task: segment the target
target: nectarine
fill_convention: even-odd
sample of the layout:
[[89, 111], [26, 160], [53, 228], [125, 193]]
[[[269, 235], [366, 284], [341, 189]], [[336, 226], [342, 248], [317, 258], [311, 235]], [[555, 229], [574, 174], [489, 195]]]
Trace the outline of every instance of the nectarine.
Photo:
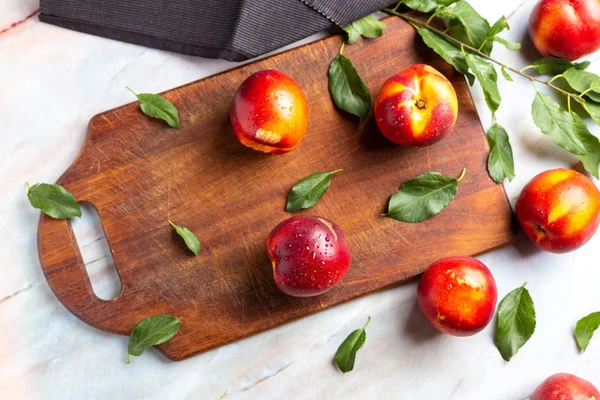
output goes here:
[[280, 223], [272, 230], [267, 239], [267, 252], [272, 263], [275, 282], [279, 289], [289, 295], [300, 297], [314, 296], [325, 292], [342, 279], [346, 273], [351, 263], [351, 254], [342, 231], [336, 224], [326, 218], [311, 216], [296, 216], [288, 219]]
[[530, 36], [535, 46], [542, 55], [574, 60], [593, 52], [600, 48], [600, 0], [542, 0], [534, 7], [529, 20], [529, 30]]
[[377, 125], [383, 134], [392, 142], [403, 145], [417, 147], [427, 146], [437, 142], [443, 138], [453, 129], [458, 113], [458, 104], [456, 94], [452, 85], [445, 76], [429, 65], [417, 64], [394, 75], [385, 82], [380, 90], [375, 102], [375, 116]]
[[533, 243], [543, 250], [556, 253], [562, 253], [572, 251], [584, 245], [595, 233], [600, 223], [600, 192], [591, 180], [586, 176], [576, 171], [564, 169], [554, 169], [542, 173], [533, 178], [523, 189], [516, 204], [516, 216], [522, 228]]
[[288, 152], [297, 146], [306, 133], [308, 122], [308, 107], [306, 98], [300, 86], [290, 77], [281, 72], [274, 70], [263, 70], [252, 75], [244, 81], [235, 94], [230, 111], [230, 119], [234, 134], [242, 144], [260, 152], [277, 154]]
[[570, 374], [564, 373], [560, 373], [551, 376], [541, 383], [535, 390], [531, 400], [583, 400], [600, 399], [600, 392], [593, 384], [586, 380]]
[[448, 257], [440, 260], [430, 266], [423, 275], [418, 286], [418, 304], [424, 315], [434, 327], [442, 332], [456, 336], [470, 336], [484, 329], [492, 319], [495, 311], [497, 300], [497, 289], [495, 281], [489, 269], [482, 262], [470, 257]]

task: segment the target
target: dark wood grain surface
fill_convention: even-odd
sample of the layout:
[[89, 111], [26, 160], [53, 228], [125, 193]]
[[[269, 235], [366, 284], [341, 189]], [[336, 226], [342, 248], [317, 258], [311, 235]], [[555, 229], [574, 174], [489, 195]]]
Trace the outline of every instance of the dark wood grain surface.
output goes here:
[[[444, 256], [477, 254], [512, 242], [514, 235], [511, 212], [503, 187], [490, 180], [485, 169], [488, 147], [471, 96], [462, 76], [419, 42], [413, 28], [398, 19], [388, 17], [385, 36], [376, 40], [362, 40], [344, 50], [366, 81], [374, 97], [388, 76], [416, 63], [430, 63], [454, 83], [459, 102], [459, 116], [454, 131], [440, 143], [424, 149], [403, 148], [385, 140], [371, 116], [360, 127], [357, 120], [334, 109], [327, 90], [327, 67], [338, 51], [342, 38], [335, 36], [168, 91], [163, 95], [175, 104], [180, 113], [182, 130], [171, 129], [160, 121], [143, 116], [136, 102], [95, 116], [90, 123], [88, 136], [79, 156], [58, 182], [82, 201], [97, 207], [122, 283], [122, 292], [112, 301], [103, 301], [94, 295], [69, 222], [41, 216], [38, 235], [39, 255], [48, 283], [64, 306], [91, 326], [127, 336], [140, 320], [163, 312], [175, 315], [183, 320], [179, 334], [160, 348], [169, 359], [179, 360], [415, 277], [434, 261]], [[310, 173], [341, 168], [345, 171], [335, 176], [329, 191], [315, 207], [305, 212], [330, 218], [343, 228], [353, 254], [353, 264], [343, 281], [326, 294], [313, 298], [293, 298], [277, 291], [265, 247], [266, 236], [276, 224], [291, 215], [284, 212], [287, 193], [293, 184]], [[228, 112], [235, 90], [247, 76], [262, 69], [277, 69], [293, 77], [304, 88], [309, 104], [310, 120], [307, 135], [296, 150], [284, 155], [265, 156], [239, 145], [230, 128]], [[440, 214], [420, 224], [408, 224], [381, 217], [389, 198], [403, 181], [430, 170], [457, 177], [464, 166], [468, 169], [456, 199]], [[194, 257], [170, 227], [167, 218], [196, 232], [203, 246], [199, 256]]]

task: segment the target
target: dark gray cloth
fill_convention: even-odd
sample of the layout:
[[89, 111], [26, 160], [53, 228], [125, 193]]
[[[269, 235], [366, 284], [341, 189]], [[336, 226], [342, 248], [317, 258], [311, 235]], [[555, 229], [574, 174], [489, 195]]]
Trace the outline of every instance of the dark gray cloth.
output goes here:
[[40, 0], [40, 20], [54, 25], [126, 42], [192, 55], [238, 61], [258, 56], [333, 26], [342, 26], [391, 4], [389, 0], [188, 0]]

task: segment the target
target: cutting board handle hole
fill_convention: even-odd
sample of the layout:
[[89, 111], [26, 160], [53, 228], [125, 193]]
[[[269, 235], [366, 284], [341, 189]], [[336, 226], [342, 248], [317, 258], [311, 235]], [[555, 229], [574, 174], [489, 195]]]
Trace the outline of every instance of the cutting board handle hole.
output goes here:
[[71, 220], [73, 232], [75, 237], [90, 281], [95, 295], [104, 300], [112, 300], [121, 292], [121, 281], [109, 246], [97, 211], [95, 207], [88, 203], [81, 203], [82, 216]]

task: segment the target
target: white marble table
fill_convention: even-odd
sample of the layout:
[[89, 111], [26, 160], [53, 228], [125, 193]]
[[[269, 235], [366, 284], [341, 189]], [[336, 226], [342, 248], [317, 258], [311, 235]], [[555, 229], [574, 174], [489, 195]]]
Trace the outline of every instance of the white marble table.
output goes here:
[[[104, 399], [108, 398], [207, 399], [227, 398], [296, 399], [363, 398], [434, 399], [525, 399], [547, 375], [562, 371], [579, 374], [600, 384], [600, 338], [594, 340], [585, 354], [579, 354], [571, 333], [576, 320], [600, 308], [598, 252], [600, 233], [584, 248], [570, 254], [554, 255], [536, 251], [521, 234], [516, 244], [478, 257], [494, 272], [501, 297], [526, 281], [537, 306], [538, 323], [534, 336], [509, 364], [502, 360], [493, 343], [493, 324], [480, 334], [466, 339], [437, 334], [416, 308], [416, 283], [407, 284], [366, 297], [239, 342], [206, 353], [181, 362], [170, 362], [153, 349], [128, 365], [124, 363], [127, 338], [103, 333], [78, 320], [58, 302], [44, 280], [37, 257], [36, 236], [38, 213], [27, 203], [25, 182], [54, 182], [70, 164], [82, 145], [89, 119], [96, 113], [133, 100], [125, 85], [141, 91], [159, 92], [235, 66], [229, 62], [188, 57], [90, 36], [43, 24], [35, 17], [0, 35], [0, 211], [0, 399]], [[512, 137], [518, 177], [505, 186], [513, 205], [523, 185], [534, 175], [549, 168], [573, 166], [575, 158], [555, 147], [534, 125], [529, 114], [533, 93], [529, 82], [516, 77], [513, 84], [500, 79], [503, 102], [497, 117]], [[522, 52], [512, 53], [496, 45], [494, 55], [521, 69], [537, 56], [526, 38], [526, 22], [533, 2], [472, 0], [472, 5], [493, 22], [502, 14], [510, 16], [511, 31], [503, 36], [525, 44]], [[75, 222], [83, 254], [99, 293], [108, 296], [114, 291], [106, 272], [111, 263], [103, 236], [90, 223]], [[347, 334], [365, 322], [372, 315], [365, 347], [359, 352], [355, 372], [343, 375], [332, 364], [333, 353]], [[37, 10], [37, 0], [0, 0], [0, 31]], [[472, 90], [485, 127], [491, 120], [478, 87]], [[600, 73], [600, 60], [589, 69]]]

